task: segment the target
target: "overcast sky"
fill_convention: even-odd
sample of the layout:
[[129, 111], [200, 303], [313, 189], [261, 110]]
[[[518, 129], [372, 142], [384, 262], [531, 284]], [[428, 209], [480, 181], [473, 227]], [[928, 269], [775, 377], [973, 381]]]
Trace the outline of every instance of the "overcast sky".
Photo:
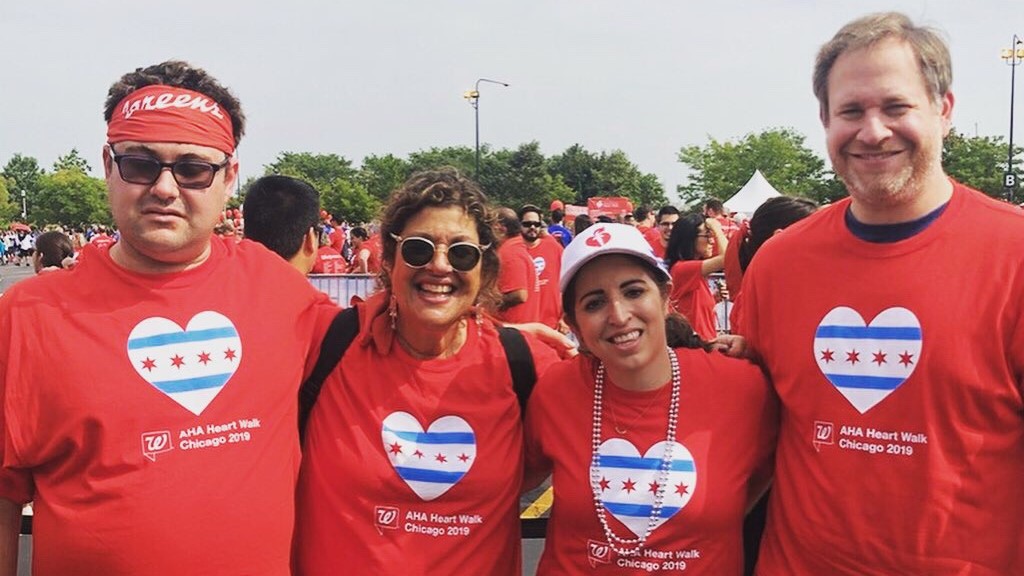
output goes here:
[[[1020, 0], [764, 1], [539, 1], [283, 1], [133, 2], [106, 0], [1, 0], [0, 13], [3, 47], [0, 51], [0, 166], [15, 153], [35, 156], [47, 170], [58, 156], [76, 147], [101, 176], [99, 154], [106, 133], [101, 108], [109, 85], [128, 70], [169, 59], [184, 59], [207, 69], [240, 96], [249, 123], [239, 149], [243, 178], [258, 174], [283, 151], [341, 154], [358, 166], [365, 155], [393, 153], [400, 156], [435, 146], [474, 145], [474, 110], [461, 96], [481, 77], [505, 81], [511, 86], [481, 85], [480, 140], [500, 149], [535, 140], [549, 157], [578, 142], [591, 151], [622, 149], [645, 172], [654, 172], [672, 195], [687, 173], [676, 157], [681, 146], [733, 139], [771, 127], [791, 127], [806, 135], [808, 146], [824, 156], [823, 138], [809, 82], [815, 52], [843, 23], [869, 12], [894, 9], [942, 30], [950, 43], [954, 60], [955, 127], [969, 135], [1008, 135], [1010, 68], [998, 57], [1015, 33], [1024, 36], [1024, 3]], [[1024, 79], [1017, 100], [1016, 142], [1024, 144]]]

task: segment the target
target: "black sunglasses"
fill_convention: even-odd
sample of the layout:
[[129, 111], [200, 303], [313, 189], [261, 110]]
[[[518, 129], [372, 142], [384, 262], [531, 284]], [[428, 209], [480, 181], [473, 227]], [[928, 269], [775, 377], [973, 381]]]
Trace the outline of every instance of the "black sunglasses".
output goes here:
[[539, 228], [543, 226], [543, 223], [538, 221], [524, 221], [520, 223], [523, 228], [535, 227]]
[[[399, 243], [399, 250], [406, 265], [416, 269], [425, 267], [432, 261], [435, 254], [439, 249], [437, 245], [429, 239], [421, 237], [410, 237], [404, 238], [391, 233], [392, 238]], [[490, 244], [482, 246], [469, 242], [457, 242], [446, 246], [443, 250], [452, 268], [460, 272], [468, 272], [474, 269], [480, 261], [484, 250], [490, 249]]]
[[151, 185], [155, 183], [164, 169], [170, 169], [175, 182], [182, 188], [189, 189], [205, 189], [211, 185], [217, 172], [226, 166], [230, 162], [230, 157], [226, 158], [221, 164], [216, 164], [194, 159], [185, 159], [172, 162], [162, 162], [150, 156], [142, 155], [117, 155], [111, 147], [111, 156], [117, 166], [121, 179], [127, 182], [135, 184]]

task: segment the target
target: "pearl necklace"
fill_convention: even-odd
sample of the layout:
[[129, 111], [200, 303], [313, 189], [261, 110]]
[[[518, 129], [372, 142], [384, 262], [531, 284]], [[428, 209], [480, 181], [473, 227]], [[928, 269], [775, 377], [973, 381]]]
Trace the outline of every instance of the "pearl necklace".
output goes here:
[[[636, 556], [641, 552], [648, 538], [653, 531], [660, 517], [672, 461], [672, 451], [676, 437], [681, 378], [677, 356], [671, 348], [667, 348], [671, 366], [672, 387], [668, 415], [665, 448], [659, 469], [658, 488], [655, 493], [654, 501], [645, 532], [638, 538], [623, 538], [613, 533], [607, 521], [606, 512], [601, 494], [600, 461], [601, 430], [605, 368], [603, 362], [599, 364], [595, 378], [592, 429], [592, 458], [590, 470], [590, 480], [596, 513], [611, 549], [621, 556]], [[621, 549], [617, 544], [624, 545]]]

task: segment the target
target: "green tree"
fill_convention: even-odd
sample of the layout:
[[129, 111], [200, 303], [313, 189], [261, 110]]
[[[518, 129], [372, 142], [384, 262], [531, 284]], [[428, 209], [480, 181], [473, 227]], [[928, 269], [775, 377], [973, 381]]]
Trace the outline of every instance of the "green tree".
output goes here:
[[55, 224], [74, 225], [93, 223], [111, 224], [112, 220], [106, 200], [106, 187], [103, 180], [89, 176], [75, 169], [68, 169], [41, 176], [34, 201], [29, 204], [29, 220], [37, 225]]
[[324, 209], [333, 215], [353, 223], [360, 223], [369, 222], [380, 217], [381, 202], [376, 198], [360, 183], [339, 179], [321, 190], [321, 203]]
[[[435, 169], [446, 166], [454, 167], [464, 175], [473, 178], [480, 179], [474, 174], [475, 160], [475, 152], [472, 148], [461, 146], [441, 148], [434, 147], [428, 150], [414, 152], [409, 155], [410, 174], [416, 172]], [[483, 165], [490, 151], [488, 145], [481, 145], [481, 170], [483, 173]]]
[[623, 196], [631, 199], [636, 204], [659, 205], [667, 202], [663, 187], [654, 174], [643, 174], [622, 150], [614, 150], [610, 152], [602, 152], [598, 159], [598, 163], [595, 176], [595, 184], [601, 196]]
[[554, 156], [548, 161], [548, 169], [551, 174], [560, 176], [568, 187], [576, 192], [572, 202], [584, 206], [589, 198], [597, 196], [625, 196], [637, 204], [659, 205], [667, 202], [664, 188], [655, 174], [641, 172], [622, 150], [616, 150], [596, 154], [588, 151], [579, 144], [574, 144], [562, 153]]
[[0, 174], [8, 180], [9, 191], [18, 196], [24, 190], [29, 201], [33, 201], [39, 186], [39, 181], [45, 172], [39, 166], [38, 162], [34, 157], [15, 154], [6, 164]]
[[6, 224], [20, 217], [20, 198], [12, 198], [7, 179], [0, 175], [0, 224]]
[[489, 154], [482, 159], [480, 180], [492, 203], [516, 209], [525, 204], [534, 204], [545, 208], [555, 198], [571, 198], [573, 193], [559, 176], [553, 176], [547, 172], [547, 160], [540, 151], [538, 142], [535, 141], [521, 145], [515, 150], [503, 149]]
[[834, 172], [826, 171], [823, 176], [822, 180], [816, 184], [815, 188], [809, 193], [803, 196], [816, 201], [821, 205], [825, 205], [834, 202], [843, 198], [848, 194], [844, 184]]
[[[966, 136], [953, 129], [943, 142], [942, 161], [945, 172], [958, 181], [981, 191], [994, 198], [1005, 198], [1007, 192], [1003, 185], [1003, 176], [1007, 166], [1007, 145], [1003, 137]], [[1020, 159], [1021, 148], [1015, 146], [1014, 165], [1013, 169], [1019, 181], [1024, 177]]]
[[722, 142], [710, 137], [707, 145], [682, 147], [678, 155], [679, 161], [689, 167], [692, 173], [687, 184], [678, 186], [678, 190], [685, 203], [694, 203], [708, 197], [726, 199], [740, 189], [758, 168], [781, 193], [819, 199], [835, 193], [835, 185], [827, 183], [830, 179], [822, 159], [804, 145], [805, 137], [789, 128], [777, 128], [750, 134], [739, 140]]
[[352, 166], [351, 161], [341, 156], [334, 154], [315, 154], [307, 152], [286, 152], [279, 154], [275, 162], [265, 167], [265, 174], [279, 174], [303, 179], [321, 191], [320, 186], [326, 185], [338, 180], [344, 180], [352, 182], [356, 180], [357, 172]]
[[579, 144], [574, 144], [561, 153], [550, 158], [548, 164], [549, 172], [554, 176], [560, 176], [567, 186], [575, 192], [572, 204], [585, 205], [588, 198], [601, 195], [596, 182], [596, 173], [599, 163], [598, 157], [588, 151]]
[[358, 176], [358, 181], [373, 197], [382, 202], [386, 200], [392, 191], [401, 186], [410, 175], [412, 167], [409, 162], [390, 154], [382, 156], [371, 155], [364, 158]]
[[[302, 179], [311, 184], [320, 194], [322, 207], [335, 216], [354, 222], [368, 221], [376, 217], [380, 207], [380, 201], [370, 194], [359, 180], [359, 171], [353, 168], [350, 160], [336, 154], [322, 154], [286, 152], [279, 155], [275, 162], [265, 167], [265, 174], [280, 174]], [[247, 181], [246, 188], [251, 184]]]
[[86, 174], [90, 172], [91, 168], [87, 161], [82, 157], [76, 148], [73, 148], [68, 154], [61, 156], [54, 162], [53, 171], [56, 172], [63, 170], [76, 170]]

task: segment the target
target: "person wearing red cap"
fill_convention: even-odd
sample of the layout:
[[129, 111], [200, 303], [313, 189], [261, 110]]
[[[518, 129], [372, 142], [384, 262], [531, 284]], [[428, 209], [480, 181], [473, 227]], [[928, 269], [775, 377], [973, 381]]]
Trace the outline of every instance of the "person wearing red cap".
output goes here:
[[550, 223], [548, 227], [548, 234], [552, 237], [559, 241], [563, 248], [569, 245], [573, 238], [573, 234], [568, 228], [563, 225], [564, 213], [564, 207], [560, 201], [556, 200], [552, 205], [550, 215]]
[[33, 572], [36, 576], [77, 575], [287, 575], [294, 518], [294, 491], [299, 459], [296, 400], [305, 360], [338, 309], [283, 260], [256, 243], [226, 241], [212, 235], [239, 176], [235, 148], [244, 131], [245, 118], [235, 96], [207, 73], [184, 62], [170, 61], [126, 74], [110, 88], [106, 103], [107, 141], [102, 153], [111, 210], [121, 239], [104, 251], [87, 245], [80, 263], [71, 270], [37, 276], [12, 287], [0, 302], [0, 576], [14, 575], [22, 503], [34, 501]]

